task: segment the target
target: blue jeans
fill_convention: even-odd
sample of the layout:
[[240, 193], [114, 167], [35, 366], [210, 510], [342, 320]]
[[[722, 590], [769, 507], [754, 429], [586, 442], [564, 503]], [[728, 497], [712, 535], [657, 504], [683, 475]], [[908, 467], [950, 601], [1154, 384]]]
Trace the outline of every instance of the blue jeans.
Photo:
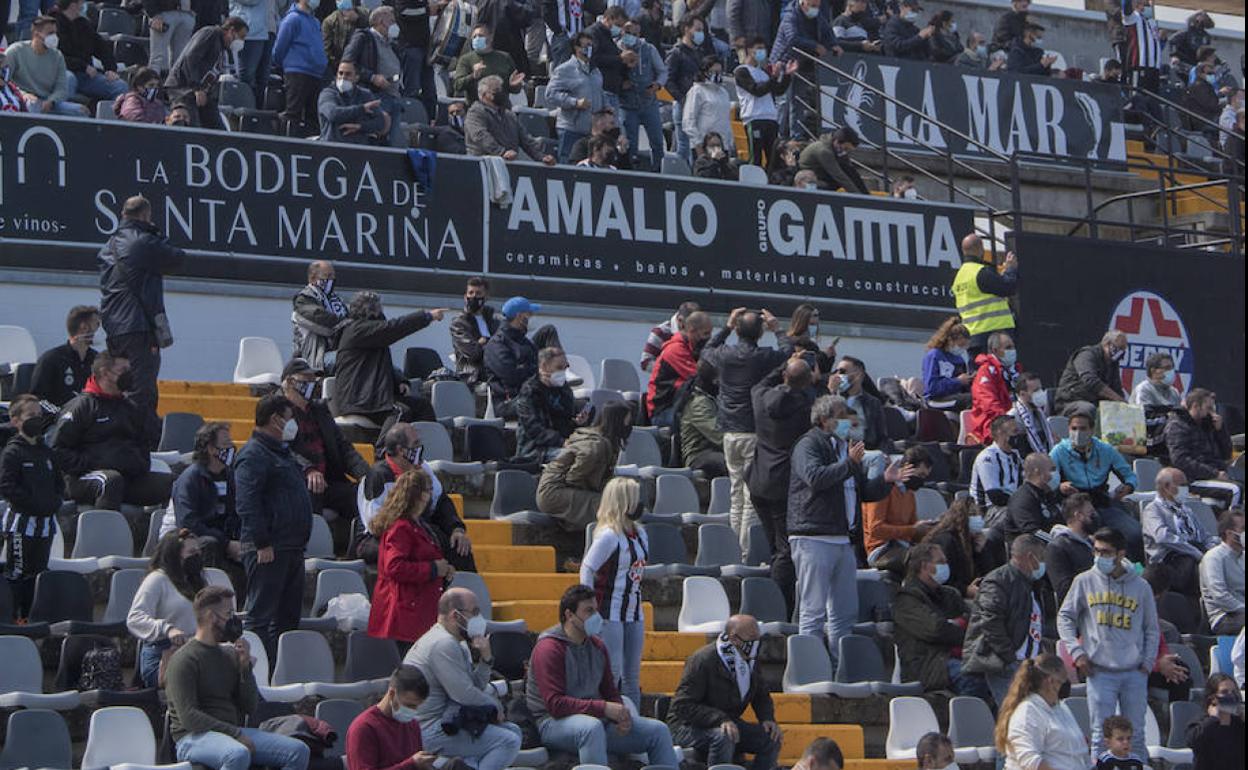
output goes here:
[[[15, 38], [9, 41], [10, 43], [15, 41], [29, 39], [33, 20], [42, 13], [46, 13], [52, 6], [52, 0], [18, 0], [18, 15], [15, 24]], [[8, 17], [0, 21], [0, 25], [7, 25]]]
[[1148, 756], [1145, 744], [1145, 733], [1147, 701], [1147, 675], [1139, 670], [1125, 671], [1107, 671], [1093, 666], [1087, 682], [1087, 696], [1091, 728], [1092, 757], [1099, 756], [1106, 748], [1101, 728], [1104, 720], [1120, 710], [1122, 715], [1129, 719], [1134, 727], [1131, 744], [1133, 753], [1140, 757]]
[[984, 680], [998, 708], [1002, 705], [1015, 675], [1019, 667], [1019, 662], [1015, 661], [1007, 666], [1002, 673], [984, 673]]
[[239, 741], [223, 733], [209, 732], [185, 735], [176, 745], [176, 756], [178, 761], [204, 765], [215, 770], [248, 770], [253, 764], [286, 770], [306, 770], [310, 754], [308, 746], [297, 739], [266, 732], [253, 728], [242, 728], [241, 733], [251, 741], [255, 747], [254, 755]]
[[246, 40], [242, 51], [238, 56], [239, 75], [242, 80], [251, 86], [257, 102], [257, 107], [263, 108], [264, 91], [267, 86], [269, 76], [271, 69], [271, 57], [274, 40], [274, 35], [264, 38]]
[[619, 94], [608, 92], [604, 90], [602, 94], [604, 108], [611, 108], [616, 114], [618, 116], [620, 112]]
[[549, 718], [540, 723], [539, 730], [542, 742], [547, 747], [554, 750], [578, 753], [580, 764], [595, 764], [607, 767], [609, 754], [625, 754], [646, 753], [648, 758], [646, 764], [678, 767], [680, 762], [675, 753], [670, 732], [666, 724], [656, 720], [637, 716], [634, 711], [631, 730], [622, 736], [614, 725], [592, 716], [581, 714], [559, 719]]
[[441, 730], [441, 722], [437, 720], [428, 724], [422, 732], [422, 740], [425, 750], [444, 756], [455, 756], [463, 758], [480, 770], [503, 770], [511, 765], [521, 748], [522, 734], [518, 726], [508, 722], [498, 725], [489, 725], [479, 738], [473, 738], [466, 730], [461, 730], [454, 736], [447, 736]]
[[28, 102], [27, 105], [30, 112], [40, 114], [51, 114], [78, 117], [84, 117], [89, 115], [88, 110], [84, 105], [70, 101], [57, 101], [53, 102], [51, 108], [46, 111], [43, 107], [45, 100], [41, 100], [33, 102]]
[[402, 60], [403, 74], [403, 83], [402, 96], [409, 98], [418, 98], [425, 108], [428, 117], [427, 122], [431, 124], [436, 120], [438, 106], [436, 85], [434, 79], [434, 66], [428, 62], [426, 48], [410, 47], [404, 51]]
[[70, 94], [79, 94], [94, 99], [112, 101], [128, 90], [126, 81], [120, 78], [109, 80], [103, 73], [98, 73], [93, 77], [83, 73], [72, 73], [67, 73]]
[[661, 163], [665, 148], [660, 111], [657, 101], [653, 101], [635, 110], [627, 109], [621, 110], [625, 132], [629, 145], [629, 153], [635, 169], [637, 169], [640, 129], [644, 127], [650, 145], [651, 171], [658, 172], [661, 168]]
[[559, 135], [558, 154], [557, 159], [560, 164], [568, 164], [571, 151], [576, 142], [585, 137], [585, 133], [569, 130], [560, 129], [558, 133]]
[[797, 575], [797, 595], [799, 599], [799, 633], [825, 638], [833, 660], [839, 655], [839, 639], [851, 633], [858, 614], [858, 598], [856, 576], [857, 565], [853, 547], [850, 543], [839, 544], [798, 537], [791, 539], [791, 548]]
[[156, 643], [142, 642], [139, 647], [138, 660], [139, 675], [145, 687], [158, 687], [158, 682], [160, 665], [163, 653], [171, 647], [171, 643], [167, 639]]
[[613, 675], [622, 695], [631, 699], [634, 704], [641, 702], [640, 677], [640, 669], [645, 637], [645, 624], [643, 620], [629, 622], [615, 621], [606, 621], [599, 636], [607, 647]]
[[691, 147], [688, 136], [684, 133], [682, 125], [683, 100], [677, 100], [673, 102], [672, 111], [673, 133], [675, 141], [675, 147], [674, 152], [683, 158], [687, 163], [691, 163]]
[[964, 696], [977, 697], [987, 702], [991, 696], [990, 690], [986, 685], [984, 678], [976, 674], [962, 673], [962, 660], [950, 658], [947, 662], [947, 668], [952, 690], [958, 695]]

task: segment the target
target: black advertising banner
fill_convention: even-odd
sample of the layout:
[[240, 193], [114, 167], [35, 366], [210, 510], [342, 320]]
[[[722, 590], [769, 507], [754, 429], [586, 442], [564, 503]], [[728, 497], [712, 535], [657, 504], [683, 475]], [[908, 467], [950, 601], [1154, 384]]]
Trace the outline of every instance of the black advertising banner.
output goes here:
[[[1055, 78], [1021, 75], [885, 57], [848, 54], [828, 59], [834, 66], [921, 113], [1000, 153], [1049, 156], [1057, 160], [1127, 161], [1121, 92], [1113, 86]], [[916, 137], [925, 145], [963, 155], [992, 157], [983, 149], [838, 74], [820, 66], [821, 112], [828, 123], [852, 127], [873, 144], [886, 143], [891, 149], [924, 151], [925, 147], [908, 137]], [[887, 137], [880, 117], [889, 127]]]
[[1245, 377], [1242, 353], [1245, 347], [1244, 295], [1245, 267], [1243, 259], [1223, 254], [1081, 238], [1019, 233], [1015, 245], [1021, 264], [1018, 299], [1021, 364], [1041, 374], [1046, 386], [1054, 385], [1069, 355], [1079, 346], [1095, 344], [1110, 327], [1123, 330], [1128, 335], [1128, 359], [1122, 367], [1124, 386], [1128, 391], [1146, 375], [1143, 365], [1152, 352], [1168, 352], [1176, 362], [1176, 387], [1184, 393], [1193, 386], [1215, 390], [1221, 403], [1239, 406], [1241, 414], [1236, 431], [1242, 431]]

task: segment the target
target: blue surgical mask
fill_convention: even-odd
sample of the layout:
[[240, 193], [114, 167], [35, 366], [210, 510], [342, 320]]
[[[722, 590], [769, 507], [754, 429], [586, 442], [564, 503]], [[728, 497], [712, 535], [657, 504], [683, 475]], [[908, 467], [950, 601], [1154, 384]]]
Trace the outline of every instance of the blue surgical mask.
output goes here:
[[906, 11], [902, 16], [903, 20], [913, 23], [918, 17], [918, 13], [914, 11]]
[[309, 9], [313, 11], [317, 10], [320, 4], [320, 0], [308, 0]]
[[488, 43], [487, 39], [482, 36], [474, 36], [471, 41], [471, 46], [474, 51], [482, 51], [487, 47]]
[[704, 43], [705, 39], [705, 34], [702, 30], [698, 30], [693, 33], [692, 39], [695, 46], [700, 46]]
[[610, 33], [612, 38], [619, 38], [622, 34], [622, 28], [614, 25], [610, 27]]
[[841, 375], [838, 386], [838, 390], [842, 393], [847, 393], [852, 386], [848, 376], [846, 375]]
[[405, 724], [414, 721], [417, 717], [417, 711], [412, 708], [400, 705], [396, 705], [392, 711], [392, 716], [395, 721]]
[[817, 17], [820, 9], [817, 7], [809, 7], [804, 10], [805, 16], [810, 19], [813, 19]]
[[1103, 556], [1097, 556], [1095, 560], [1095, 566], [1102, 574], [1109, 575], [1117, 568], [1118, 562], [1117, 557]]
[[988, 57], [988, 47], [985, 45], [980, 45], [975, 48], [976, 54], [980, 57]]
[[948, 563], [941, 563], [936, 565], [936, 570], [933, 578], [936, 583], [943, 585], [950, 579], [950, 568]]
[[353, 0], [338, 0], [336, 7], [338, 11], [343, 11], [343, 12], [351, 10], [353, 7]]
[[624, 46], [628, 48], [636, 47], [638, 40], [637, 36], [629, 33], [626, 33], [622, 35], [621, 41]]
[[761, 64], [765, 62], [767, 58], [767, 53], [765, 49], [754, 49], [754, 58], [757, 63]]
[[585, 633], [589, 636], [598, 636], [602, 630], [604, 619], [600, 613], [595, 613], [584, 621], [583, 626]]
[[1037, 48], [1043, 48], [1044, 40], [1043, 38], [1035, 38], [1033, 42], [1033, 46]]
[[976, 534], [983, 532], [985, 526], [984, 517], [981, 515], [973, 515], [968, 517], [968, 526], [971, 533]]
[[1164, 371], [1161, 380], [1162, 384], [1168, 386], [1172, 386], [1176, 377], [1176, 372], [1172, 369]]
[[859, 441], [863, 441], [865, 437], [865, 429], [860, 425], [851, 425], [849, 435], [849, 440], [857, 442]]
[[1042, 579], [1046, 573], [1046, 562], [1041, 561], [1036, 569], [1032, 571], [1031, 576], [1030, 576], [1033, 582]]
[[1017, 349], [1008, 349], [1001, 354], [1000, 359], [1003, 366], [1008, 367], [1013, 367], [1017, 361]]
[[851, 434], [852, 428], [852, 424], [846, 420], [838, 420], [833, 432], [836, 437], [843, 441], [848, 440]]

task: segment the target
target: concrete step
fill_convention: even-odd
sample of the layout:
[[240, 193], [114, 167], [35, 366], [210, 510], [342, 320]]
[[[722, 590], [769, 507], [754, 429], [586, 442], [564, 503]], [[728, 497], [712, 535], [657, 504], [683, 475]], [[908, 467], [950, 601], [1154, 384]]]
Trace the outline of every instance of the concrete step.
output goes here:
[[555, 573], [555, 551], [551, 546], [480, 545], [473, 548], [478, 571], [484, 573]]
[[715, 639], [714, 635], [666, 632], [646, 633], [643, 651], [643, 660], [656, 661], [679, 661], [683, 663], [695, 652]]
[[158, 384], [159, 395], [163, 398], [190, 395], [213, 396], [250, 396], [250, 386], [225, 382], [200, 382], [177, 380], [160, 380]]
[[[783, 737], [780, 758], [780, 765], [791, 766], [799, 760], [806, 747], [817, 738], [826, 737], [835, 740], [846, 759], [862, 759], [865, 755], [865, 742], [863, 728], [856, 724], [834, 724], [830, 725], [796, 724], [779, 722]], [[907, 767], [913, 768], [913, 760]]]
[[649, 693], [674, 693], [678, 685], [685, 666], [685, 661], [660, 661], [648, 660], [643, 657], [641, 665], [641, 691]]
[[520, 572], [489, 572], [481, 571], [481, 577], [485, 580], [493, 602], [520, 600], [559, 600], [568, 588], [579, 583], [578, 575], [567, 573], [540, 574]]

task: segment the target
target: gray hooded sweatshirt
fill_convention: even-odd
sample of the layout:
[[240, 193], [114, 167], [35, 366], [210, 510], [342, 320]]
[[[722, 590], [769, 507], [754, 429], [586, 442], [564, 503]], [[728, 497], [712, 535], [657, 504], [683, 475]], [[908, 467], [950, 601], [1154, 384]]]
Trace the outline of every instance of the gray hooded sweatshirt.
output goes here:
[[1129, 566], [1116, 578], [1103, 573], [1094, 566], [1076, 577], [1058, 613], [1058, 632], [1074, 660], [1086, 655], [1095, 669], [1111, 671], [1152, 670], [1158, 653], [1160, 634], [1155, 600], [1150, 586]]
[[572, 643], [561, 626], [556, 625], [541, 634], [531, 655], [526, 687], [526, 704], [530, 713], [539, 726], [549, 719], [559, 719], [578, 714], [604, 718], [606, 702], [622, 702], [611, 672], [607, 650], [601, 639], [591, 636], [579, 644]]

